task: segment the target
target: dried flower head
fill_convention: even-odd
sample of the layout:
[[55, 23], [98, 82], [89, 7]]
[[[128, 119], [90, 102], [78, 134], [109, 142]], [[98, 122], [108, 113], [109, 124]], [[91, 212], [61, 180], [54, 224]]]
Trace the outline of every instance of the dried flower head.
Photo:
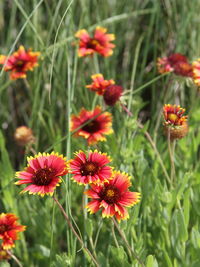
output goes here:
[[110, 106], [114, 106], [116, 102], [120, 99], [121, 96], [123, 91], [123, 87], [119, 85], [109, 85], [108, 88], [107, 86], [103, 95], [104, 100], [106, 104]]
[[28, 126], [21, 126], [17, 128], [16, 129], [14, 134], [14, 138], [17, 144], [21, 146], [25, 146], [34, 142], [35, 140], [35, 138], [33, 134], [32, 129], [27, 127]]
[[13, 81], [14, 80], [21, 78], [26, 78], [26, 72], [28, 71], [32, 71], [34, 67], [38, 66], [38, 57], [40, 56], [40, 52], [32, 52], [32, 50], [30, 49], [26, 51], [24, 47], [22, 46], [20, 46], [18, 50], [19, 51], [14, 52], [11, 56], [8, 57], [4, 55], [0, 55], [0, 63], [1, 65], [5, 65], [4, 68], [4, 69], [6, 72], [10, 72], [10, 77]]
[[140, 201], [140, 193], [134, 192], [129, 191], [129, 187], [131, 186], [130, 178], [127, 174], [118, 172], [114, 172], [112, 179], [102, 185], [91, 185], [91, 189], [88, 190], [84, 193], [90, 198], [92, 198], [92, 202], [91, 200], [86, 207], [91, 214], [96, 212], [102, 208], [102, 217], [111, 217], [115, 216], [118, 221], [128, 219], [129, 215], [126, 207], [130, 207], [133, 206]]
[[9, 213], [1, 213], [0, 216], [0, 239], [4, 240], [3, 241], [1, 245], [1, 249], [2, 248], [5, 250], [7, 250], [15, 246], [15, 240], [18, 240], [18, 232], [22, 232], [25, 231], [26, 227], [26, 226], [21, 225], [17, 222], [18, 218], [15, 214]]

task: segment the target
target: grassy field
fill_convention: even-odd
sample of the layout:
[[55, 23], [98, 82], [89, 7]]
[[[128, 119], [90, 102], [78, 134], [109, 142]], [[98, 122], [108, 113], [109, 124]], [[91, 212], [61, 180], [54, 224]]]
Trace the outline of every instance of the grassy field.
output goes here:
[[[77, 232], [100, 266], [113, 267], [145, 266], [150, 267], [200, 267], [200, 181], [199, 146], [200, 142], [199, 121], [200, 116], [199, 91], [190, 79], [169, 73], [162, 75], [157, 72], [156, 59], [177, 52], [186, 55], [191, 63], [200, 56], [200, 21], [199, 17], [200, 1], [156, 0], [71, 0], [31, 0], [0, 0], [0, 54], [11, 55], [20, 45], [40, 52], [39, 65], [33, 72], [28, 72], [26, 79], [10, 80], [7, 72], [0, 68], [0, 213], [15, 213], [20, 219], [20, 223], [27, 226], [26, 232], [20, 233], [20, 238], [12, 252], [19, 261], [17, 265], [27, 267], [77, 267], [96, 266], [80, 244], [51, 196], [41, 196], [18, 193], [25, 187], [15, 185], [15, 172], [23, 169], [27, 163], [27, 156], [33, 156], [34, 153], [55, 151], [66, 156], [68, 160], [74, 157], [73, 153], [80, 150], [87, 151], [91, 149], [108, 153], [112, 158], [112, 166], [130, 175], [132, 184], [131, 191], [141, 192], [141, 202], [128, 210], [130, 218], [115, 225], [111, 218], [102, 218], [101, 213], [89, 214], [84, 207], [88, 199], [82, 196], [86, 186], [75, 184], [71, 179], [71, 174], [67, 174], [55, 194], [64, 208]], [[107, 141], [98, 143], [89, 147], [83, 138], [75, 138], [70, 131], [70, 118], [72, 114], [78, 114], [82, 107], [92, 110], [98, 104], [113, 115], [113, 134], [107, 136]], [[84, 28], [92, 33], [96, 26], [106, 27], [109, 33], [115, 34], [113, 55], [105, 58], [98, 55], [91, 57], [78, 57], [77, 40], [74, 36], [77, 31]], [[163, 121], [162, 108], [164, 104], [176, 104], [186, 109], [189, 125], [189, 135], [175, 143], [174, 155], [169, 156], [171, 151], [167, 137], [163, 135]], [[106, 79], [112, 79], [125, 89], [121, 101], [133, 115], [128, 115], [119, 103], [112, 107], [105, 107], [102, 98], [84, 87], [91, 83], [91, 74], [102, 73]], [[34, 144], [25, 148], [18, 146], [13, 137], [16, 127], [26, 125], [32, 129], [36, 140]], [[16, 260], [0, 261], [0, 266], [17, 266]]]

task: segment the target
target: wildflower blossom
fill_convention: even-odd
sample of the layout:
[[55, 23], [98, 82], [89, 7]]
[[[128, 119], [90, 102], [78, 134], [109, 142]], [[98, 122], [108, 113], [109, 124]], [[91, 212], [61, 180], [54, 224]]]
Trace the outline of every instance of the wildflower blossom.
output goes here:
[[11, 258], [11, 257], [7, 251], [8, 250], [6, 250], [2, 248], [4, 247], [0, 246], [0, 261], [3, 260], [7, 260]]
[[103, 95], [105, 91], [106, 88], [110, 85], [115, 84], [115, 81], [111, 79], [109, 80], [104, 80], [104, 78], [102, 74], [95, 74], [91, 76], [92, 80], [93, 80], [92, 84], [86, 86], [86, 88], [88, 88], [92, 91], [96, 92], [99, 95]]
[[51, 154], [47, 153], [40, 153], [32, 157], [27, 158], [28, 164], [24, 171], [17, 172], [16, 177], [20, 180], [16, 182], [17, 185], [26, 184], [30, 184], [21, 192], [29, 192], [29, 194], [37, 194], [42, 196], [47, 195], [53, 195], [55, 189], [61, 181], [61, 176], [67, 175], [67, 164], [66, 159], [62, 155], [58, 155], [58, 153], [52, 152]]
[[[105, 135], [109, 135], [113, 132], [112, 127], [112, 115], [108, 112], [106, 112], [102, 113], [102, 111], [101, 107], [97, 106], [94, 110], [90, 111], [89, 111], [84, 108], [82, 108], [79, 114], [80, 115], [72, 115], [71, 120], [71, 131], [76, 131], [74, 136], [80, 136], [86, 139], [89, 145], [93, 145], [99, 141], [104, 141], [106, 140]], [[77, 131], [75, 130], [78, 129]]]
[[23, 146], [27, 145], [28, 144], [33, 143], [35, 141], [35, 137], [33, 135], [32, 129], [27, 127], [28, 126], [21, 126], [17, 128], [16, 129], [14, 135], [15, 141], [16, 141], [18, 145]]
[[75, 37], [79, 38], [79, 48], [78, 53], [79, 57], [87, 56], [88, 55], [92, 55], [95, 53], [97, 53], [105, 57], [111, 56], [113, 54], [113, 50], [112, 50], [115, 46], [112, 42], [115, 38], [114, 34], [107, 34], [107, 29], [105, 28], [100, 27], [96, 27], [93, 37], [90, 37], [89, 33], [84, 29], [79, 30], [75, 35]]
[[112, 174], [112, 167], [108, 166], [107, 166], [111, 161], [110, 157], [105, 153], [98, 152], [97, 150], [93, 151], [89, 151], [87, 156], [83, 151], [76, 152], [75, 154], [75, 158], [69, 161], [69, 172], [73, 174], [73, 178], [77, 183], [82, 184], [94, 183], [95, 184], [101, 184], [107, 181], [111, 178]]
[[105, 103], [110, 106], [114, 106], [117, 101], [118, 101], [122, 94], [123, 89], [122, 86], [116, 85], [111, 85], [106, 88], [104, 93], [103, 96]]
[[90, 198], [92, 198], [92, 202], [91, 200], [86, 207], [91, 214], [96, 212], [102, 208], [102, 217], [111, 217], [115, 216], [118, 221], [128, 219], [129, 215], [126, 207], [130, 207], [134, 205], [140, 201], [140, 193], [134, 192], [129, 191], [129, 187], [131, 186], [130, 178], [127, 174], [118, 172], [114, 172], [112, 179], [102, 185], [91, 185], [91, 189], [88, 190], [84, 193]]
[[14, 80], [21, 78], [26, 78], [26, 72], [28, 71], [32, 71], [34, 67], [38, 66], [38, 57], [40, 56], [40, 52], [32, 52], [32, 50], [30, 49], [26, 51], [24, 47], [22, 46], [20, 46], [18, 50], [19, 51], [14, 52], [11, 56], [8, 57], [4, 55], [0, 55], [0, 64], [3, 65], [5, 64], [4, 69], [6, 72], [10, 72], [10, 77], [13, 81]]
[[17, 240], [18, 240], [18, 232], [22, 232], [25, 231], [26, 227], [26, 226], [21, 225], [17, 222], [18, 218], [15, 214], [9, 213], [1, 213], [0, 216], [0, 239], [2, 239], [1, 249], [7, 250], [15, 246], [14, 241]]
[[194, 61], [192, 65], [193, 65], [193, 79], [194, 83], [198, 86], [200, 86], [200, 59], [199, 59], [195, 61]]
[[167, 104], [163, 107], [164, 123], [164, 131], [166, 135], [170, 134], [170, 138], [173, 139], [178, 139], [182, 138], [188, 133], [188, 129], [187, 116], [183, 116], [184, 112], [185, 114], [185, 109], [181, 108], [180, 106]]
[[158, 70], [162, 75], [162, 73], [173, 72], [177, 75], [179, 75], [187, 77], [192, 77], [193, 75], [192, 70], [192, 66], [188, 61], [187, 57], [186, 57], [183, 55], [178, 53], [174, 53], [176, 54], [173, 54], [168, 57], [158, 58], [157, 63]]

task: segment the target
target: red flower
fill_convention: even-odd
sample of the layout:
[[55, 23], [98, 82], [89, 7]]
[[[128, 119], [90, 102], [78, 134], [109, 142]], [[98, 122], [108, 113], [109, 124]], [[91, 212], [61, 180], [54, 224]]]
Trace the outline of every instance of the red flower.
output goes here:
[[52, 152], [51, 154], [45, 153], [42, 154], [40, 153], [34, 157], [28, 157], [28, 165], [24, 171], [18, 172], [16, 174], [17, 178], [21, 180], [16, 182], [17, 185], [26, 184], [30, 184], [21, 192], [25, 192], [29, 191], [29, 194], [37, 194], [42, 196], [47, 195], [53, 195], [55, 189], [61, 181], [61, 176], [67, 175], [67, 164], [66, 159], [62, 155], [58, 155], [58, 153]]
[[200, 86], [200, 59], [199, 59], [195, 61], [194, 61], [192, 65], [193, 65], [193, 79], [194, 83], [198, 86]]
[[116, 85], [111, 85], [106, 88], [104, 93], [103, 96], [105, 103], [110, 106], [114, 106], [117, 101], [118, 101], [122, 94], [123, 90], [122, 86]]
[[93, 199], [86, 207], [91, 214], [96, 212], [100, 209], [102, 209], [102, 217], [109, 217], [116, 216], [118, 221], [127, 219], [129, 216], [126, 207], [130, 207], [134, 205], [139, 202], [140, 198], [140, 193], [132, 192], [128, 190], [131, 185], [130, 178], [127, 174], [118, 172], [114, 172], [112, 179], [102, 185], [91, 185], [91, 189], [87, 190], [85, 193], [89, 197]]
[[38, 57], [40, 56], [40, 52], [32, 52], [31, 49], [27, 50], [27, 52], [23, 46], [20, 46], [18, 50], [19, 51], [14, 52], [10, 57], [7, 57], [3, 55], [0, 55], [0, 64], [3, 65], [5, 64], [4, 70], [7, 72], [10, 71], [10, 78], [13, 80], [21, 78], [26, 78], [26, 72], [30, 70], [31, 71], [32, 71], [34, 67], [38, 66]]
[[101, 184], [107, 181], [111, 178], [112, 174], [112, 167], [106, 165], [111, 162], [110, 156], [109, 158], [106, 153], [102, 153], [95, 150], [94, 152], [90, 151], [87, 156], [83, 151], [80, 151], [75, 153], [75, 158], [69, 161], [69, 167], [70, 171], [68, 171], [74, 175], [72, 178], [78, 183], [81, 184], [95, 183], [93, 184]]
[[14, 214], [10, 213], [4, 214], [6, 213], [1, 213], [0, 216], [0, 239], [4, 240], [3, 241], [1, 245], [3, 249], [7, 250], [15, 246], [14, 241], [17, 240], [18, 240], [18, 232], [22, 232], [25, 231], [26, 227], [17, 223], [18, 217]]
[[164, 121], [164, 131], [165, 135], [168, 135], [169, 132], [170, 136], [170, 139], [179, 139], [184, 137], [188, 132], [187, 116], [183, 116], [185, 109], [184, 109], [179, 106], [167, 104], [163, 107]]
[[106, 88], [110, 85], [114, 84], [115, 82], [115, 81], [111, 79], [112, 80], [104, 80], [104, 78], [102, 74], [95, 74], [91, 76], [92, 80], [93, 80], [92, 84], [86, 86], [86, 88], [88, 88], [92, 91], [96, 92], [99, 95], [103, 95], [105, 91]]
[[192, 66], [188, 61], [187, 57], [186, 57], [183, 55], [178, 53], [174, 53], [176, 54], [173, 54], [168, 57], [158, 58], [157, 63], [157, 65], [159, 73], [173, 72], [177, 75], [179, 75], [187, 77], [192, 77], [193, 75], [192, 70]]
[[[75, 136], [81, 136], [86, 139], [87, 139], [88, 144], [91, 145], [96, 143], [99, 141], [105, 141], [106, 139], [104, 135], [108, 135], [112, 133], [113, 132], [112, 127], [112, 115], [108, 112], [106, 112], [102, 113], [102, 111], [101, 107], [97, 106], [93, 111], [89, 111], [84, 108], [82, 108], [78, 116], [74, 115], [72, 115], [71, 120], [71, 131], [75, 131]], [[81, 126], [87, 122], [90, 121], [89, 123], [82, 127]], [[77, 128], [81, 128], [80, 129], [76, 131], [76, 130]], [[94, 119], [91, 121], [89, 120]]]
[[114, 34], [107, 34], [107, 29], [105, 28], [100, 27], [96, 27], [93, 37], [90, 37], [89, 33], [84, 29], [78, 31], [75, 35], [75, 37], [79, 38], [79, 48], [78, 53], [79, 57], [87, 56], [88, 55], [92, 55], [96, 52], [105, 57], [111, 56], [113, 54], [113, 50], [112, 50], [115, 46], [112, 42], [115, 38]]

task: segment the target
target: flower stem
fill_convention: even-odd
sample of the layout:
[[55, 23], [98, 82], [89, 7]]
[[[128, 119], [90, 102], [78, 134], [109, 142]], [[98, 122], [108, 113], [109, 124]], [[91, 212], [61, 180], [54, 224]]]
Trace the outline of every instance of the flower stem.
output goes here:
[[174, 180], [175, 174], [175, 169], [174, 158], [175, 144], [175, 140], [171, 140], [170, 137], [170, 132], [168, 129], [168, 148], [170, 160], [171, 168], [171, 173], [170, 177], [171, 183], [171, 187], [173, 187]]
[[16, 263], [19, 267], [23, 267], [23, 266], [18, 259], [11, 251], [7, 250], [7, 254], [8, 252], [9, 256], [11, 256], [11, 257]]
[[120, 228], [118, 224], [115, 219], [116, 218], [112, 218], [112, 220], [119, 233], [127, 247], [130, 257], [132, 254], [141, 266], [145, 267], [144, 263], [142, 262], [136, 253], [131, 247], [128, 242], [124, 233]]
[[85, 245], [84, 242], [74, 228], [71, 222], [64, 209], [58, 200], [58, 199], [53, 196], [53, 199], [56, 203], [60, 209], [68, 224], [74, 234], [80, 243], [82, 247], [91, 259], [95, 265], [95, 266], [100, 267], [100, 266], [97, 261]]

